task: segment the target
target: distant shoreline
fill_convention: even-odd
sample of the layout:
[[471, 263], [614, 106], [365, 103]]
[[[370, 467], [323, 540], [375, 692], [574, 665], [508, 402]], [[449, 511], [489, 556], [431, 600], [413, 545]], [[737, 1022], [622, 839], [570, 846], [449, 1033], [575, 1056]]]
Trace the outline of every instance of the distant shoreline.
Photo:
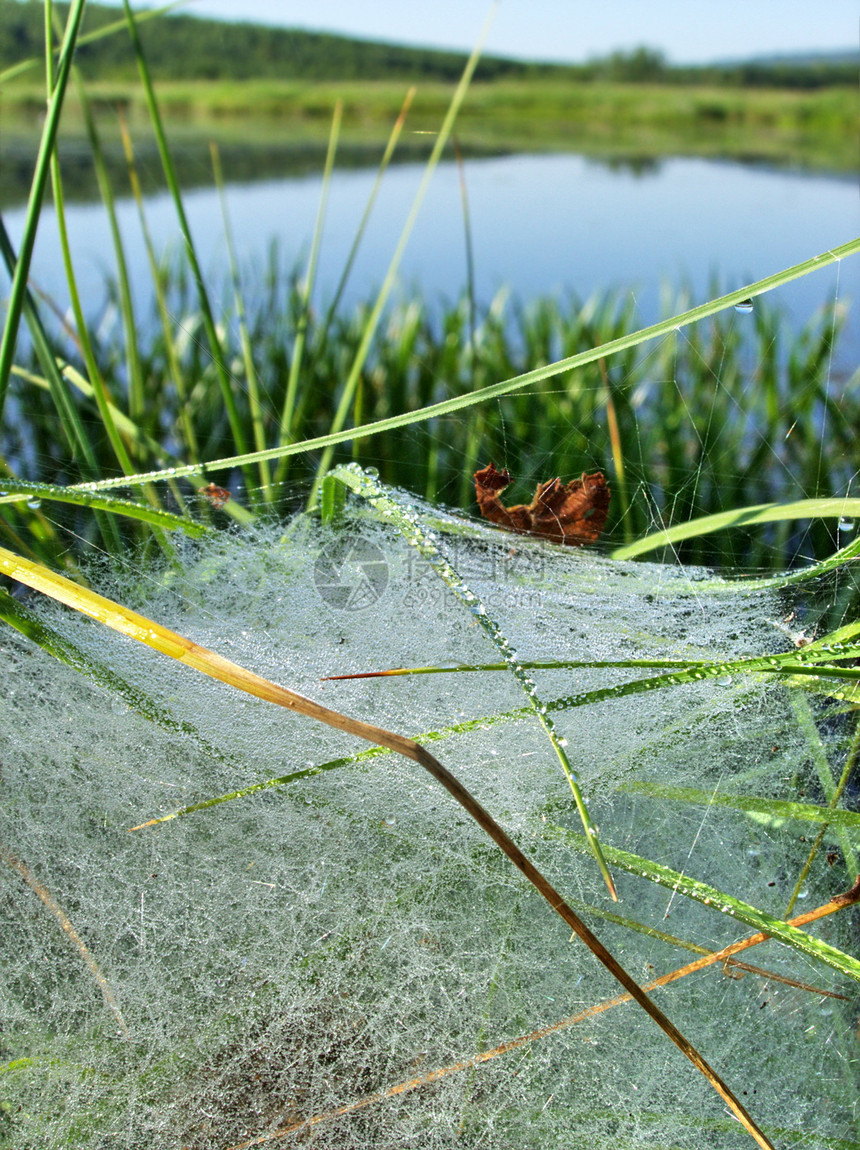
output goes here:
[[[609, 160], [645, 164], [673, 155], [756, 162], [838, 174], [856, 171], [857, 110], [855, 89], [830, 88], [805, 92], [769, 89], [681, 88], [675, 85], [575, 84], [552, 81], [498, 80], [472, 87], [457, 122], [456, 139], [466, 155], [550, 151], [592, 155]], [[377, 163], [408, 88], [402, 82], [312, 83], [294, 81], [200, 82], [157, 83], [160, 109], [179, 161], [182, 151], [205, 152], [211, 138], [242, 167], [242, 158], [266, 152], [270, 173], [309, 170], [319, 164], [336, 102], [342, 100], [341, 160], [352, 166]], [[4, 89], [2, 100], [4, 128], [0, 151], [4, 172], [2, 199], [9, 206], [28, 183], [44, 106], [43, 89], [19, 82]], [[92, 82], [86, 87], [111, 167], [125, 168], [119, 143], [119, 110], [128, 124], [139, 156], [144, 157], [153, 138], [139, 85]], [[417, 159], [425, 155], [448, 106], [450, 85], [428, 84], [419, 87], [406, 122], [398, 151], [400, 159]], [[73, 169], [85, 132], [80, 105], [72, 91], [67, 98], [61, 140], [65, 167]], [[81, 165], [90, 170], [89, 148], [81, 149]]]

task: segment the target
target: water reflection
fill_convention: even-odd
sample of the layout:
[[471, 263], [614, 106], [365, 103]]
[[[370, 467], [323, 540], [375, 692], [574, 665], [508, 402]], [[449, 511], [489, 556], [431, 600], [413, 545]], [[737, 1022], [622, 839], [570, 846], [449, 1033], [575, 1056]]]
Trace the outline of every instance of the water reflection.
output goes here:
[[[615, 159], [552, 154], [467, 158], [465, 165], [479, 315], [503, 286], [523, 300], [572, 292], [584, 299], [614, 286], [633, 303], [641, 325], [655, 321], [663, 311], [662, 288], [669, 283], [673, 296], [686, 284], [693, 302], [761, 278], [850, 239], [858, 230], [857, 190], [847, 180], [702, 159]], [[228, 203], [248, 293], [262, 280], [273, 243], [287, 269], [302, 265], [310, 245], [321, 192], [318, 158], [312, 149], [291, 159], [304, 167], [300, 174], [243, 181], [241, 168], [225, 154]], [[438, 168], [400, 268], [400, 283], [431, 302], [458, 299], [467, 283], [463, 209], [456, 164], [448, 162]], [[372, 299], [382, 280], [423, 174], [421, 163], [405, 163], [388, 171], [342, 303], [349, 308]], [[376, 176], [375, 168], [338, 169], [332, 182], [319, 266], [317, 302], [324, 307], [336, 288]], [[111, 240], [101, 206], [92, 204], [71, 205], [68, 220], [82, 293], [95, 315], [105, 306], [106, 278], [112, 274]], [[221, 208], [211, 183], [209, 161], [189, 154], [184, 161], [197, 172], [202, 186], [188, 190], [184, 202], [210, 289], [219, 297], [227, 279]], [[800, 328], [823, 303], [858, 296], [860, 264], [852, 259], [781, 289], [774, 296]], [[118, 201], [119, 220], [141, 316], [151, 313], [150, 279], [134, 203], [126, 198]], [[65, 309], [68, 292], [63, 281], [53, 213], [47, 208], [41, 222], [32, 276]], [[179, 251], [180, 239], [173, 206], [162, 191], [146, 196], [147, 219], [159, 254]], [[857, 322], [850, 315], [839, 353], [853, 369], [860, 357]], [[7, 226], [16, 245], [23, 226], [23, 208], [6, 213]]]

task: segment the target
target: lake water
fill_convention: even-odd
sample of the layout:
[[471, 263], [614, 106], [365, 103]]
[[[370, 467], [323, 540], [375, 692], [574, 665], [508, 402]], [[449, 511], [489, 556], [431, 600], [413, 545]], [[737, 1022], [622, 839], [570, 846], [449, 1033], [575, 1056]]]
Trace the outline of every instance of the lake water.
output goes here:
[[[544, 294], [574, 291], [582, 297], [610, 286], [635, 298], [643, 325], [660, 317], [662, 289], [689, 284], [695, 303], [705, 299], [714, 276], [724, 291], [743, 285], [853, 238], [860, 230], [860, 205], [853, 180], [702, 159], [669, 158], [643, 168], [609, 164], [574, 155], [519, 155], [465, 161], [478, 301], [485, 306], [502, 286], [524, 300]], [[305, 176], [227, 186], [229, 209], [249, 298], [261, 276], [272, 241], [276, 241], [286, 268], [306, 258], [319, 204], [321, 179]], [[466, 284], [466, 265], [462, 201], [456, 164], [439, 166], [401, 266], [401, 284], [420, 290], [429, 301], [457, 299]], [[344, 301], [348, 304], [371, 299], [382, 278], [424, 170], [421, 164], [389, 169]], [[323, 302], [334, 291], [376, 173], [352, 170], [334, 173], [318, 273], [318, 296]], [[93, 316], [105, 305], [105, 278], [113, 273], [109, 233], [100, 205], [72, 205], [68, 217], [83, 295]], [[772, 293], [799, 327], [825, 301], [853, 302], [860, 296], [860, 262], [854, 258]], [[225, 280], [226, 256], [220, 209], [214, 189], [188, 191], [185, 205], [206, 276], [219, 297]], [[53, 213], [45, 210], [31, 276], [66, 307]], [[119, 201], [120, 222], [140, 308], [149, 305], [149, 272], [133, 202]], [[163, 192], [147, 199], [148, 220], [160, 253], [178, 248], [178, 230], [169, 197]], [[860, 325], [852, 308], [840, 354], [840, 370], [852, 370], [860, 359]], [[22, 208], [5, 216], [16, 245], [25, 218]]]

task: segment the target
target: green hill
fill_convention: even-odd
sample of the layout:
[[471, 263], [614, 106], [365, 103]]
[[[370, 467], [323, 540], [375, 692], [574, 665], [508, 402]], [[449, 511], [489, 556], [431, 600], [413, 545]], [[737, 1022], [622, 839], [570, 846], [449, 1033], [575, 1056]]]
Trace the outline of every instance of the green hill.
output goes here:
[[[360, 40], [342, 36], [244, 23], [230, 23], [178, 14], [140, 22], [140, 34], [153, 73], [163, 80], [223, 80], [298, 79], [307, 81], [404, 79], [449, 81], [459, 79], [466, 59], [465, 54]], [[0, 70], [29, 57], [40, 57], [43, 51], [44, 11], [42, 0], [0, 0]], [[127, 35], [123, 32], [80, 46], [77, 58], [89, 79], [115, 81], [138, 78]], [[550, 65], [532, 65], [495, 57], [483, 57], [477, 74], [480, 79], [542, 75], [560, 70]], [[84, 19], [84, 35], [123, 18], [122, 9], [88, 3]], [[65, 22], [69, 4], [59, 3], [53, 5], [60, 19]]]
[[[230, 23], [178, 14], [140, 22], [140, 33], [150, 65], [160, 80], [240, 81], [273, 79], [311, 82], [389, 80], [450, 82], [458, 79], [467, 57], [462, 53], [368, 41], [342, 36], [243, 23]], [[835, 53], [693, 67], [670, 66], [659, 52], [643, 48], [578, 65], [545, 64], [484, 55], [478, 66], [476, 80], [527, 79], [797, 88], [816, 88], [857, 83], [857, 54]], [[44, 8], [42, 0], [0, 0], [0, 70], [42, 55]], [[118, 82], [136, 79], [136, 70], [125, 31], [81, 46], [78, 59], [88, 79]], [[84, 34], [122, 19], [122, 9], [89, 3], [84, 17]], [[69, 4], [54, 4], [59, 19], [65, 20]]]

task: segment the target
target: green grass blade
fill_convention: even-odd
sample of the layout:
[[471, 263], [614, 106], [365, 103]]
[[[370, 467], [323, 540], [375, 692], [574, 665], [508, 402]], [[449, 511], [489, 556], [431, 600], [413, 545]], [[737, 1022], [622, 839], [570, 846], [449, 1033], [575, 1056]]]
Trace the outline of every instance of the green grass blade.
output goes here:
[[[703, 678], [726, 673], [726, 668], [741, 672], [746, 671], [759, 672], [765, 670], [781, 671], [787, 674], [808, 669], [797, 664], [797, 653], [792, 651], [770, 656], [756, 656], [738, 660], [716, 662], [711, 659], [665, 659], [657, 658], [621, 660], [522, 660], [520, 664], [526, 670], [668, 668], [673, 678], [665, 677], [666, 686], [678, 682], [691, 682]], [[504, 662], [479, 664], [443, 665], [393, 669], [328, 676], [326, 681], [431, 674], [449, 674], [503, 671], [508, 668]], [[838, 658], [860, 658], [860, 646], [843, 641], [837, 643], [831, 635], [804, 648], [802, 657], [806, 663], [811, 664], [810, 673], [825, 673], [830, 670], [849, 673], [849, 677], [855, 677], [856, 668], [821, 668], [816, 661]], [[682, 673], [685, 677], [678, 680], [677, 675]]]
[[[315, 282], [319, 253], [342, 117], [343, 103], [339, 99], [335, 104], [324, 170], [319, 204], [307, 269], [301, 288], [301, 308], [291, 356], [287, 388], [279, 427], [279, 443], [284, 444], [291, 440], [299, 380], [302, 366], [310, 314], [310, 300]], [[276, 483], [280, 484], [286, 475], [286, 461], [283, 457], [276, 473]]]
[[331, 476], [326, 476], [323, 480], [320, 499], [321, 520], [324, 525], [328, 525], [336, 521], [344, 509], [346, 500], [346, 490], [344, 485]]
[[[23, 315], [28, 325], [34, 349], [45, 376], [46, 384], [50, 391], [59, 420], [73, 458], [85, 461], [87, 468], [93, 476], [100, 472], [97, 460], [76, 407], [71, 401], [66, 387], [61, 377], [47, 333], [41, 321], [37, 307], [28, 288], [25, 286], [22, 305]], [[5, 224], [0, 217], [0, 250], [11, 278], [14, 273], [16, 258]]]
[[411, 87], [408, 91], [396, 121], [390, 135], [370, 193], [357, 229], [341, 275], [322, 325], [323, 336], [329, 331], [338, 308], [382, 184], [383, 178], [398, 143], [410, 107], [416, 91], [416, 87]]
[[200, 453], [195, 427], [188, 409], [188, 399], [184, 376], [178, 353], [165, 291], [164, 277], [158, 263], [145, 211], [142, 191], [135, 161], [132, 140], [124, 117], [120, 115], [120, 127], [132, 194], [136, 205], [147, 257], [165, 349], [168, 377], [172, 382], [180, 399], [179, 417], [186, 457], [199, 463]]
[[[332, 423], [332, 432], [336, 434], [340, 432], [355, 398], [355, 393], [382, 313], [394, 284], [401, 260], [422, 206], [425, 195], [451, 133], [461, 106], [465, 98], [495, 12], [490, 15], [467, 62], [436, 140], [380, 290], [370, 315]], [[308, 505], [309, 510], [316, 505], [319, 486], [331, 465], [333, 453], [330, 445], [323, 450]]]
[[[801, 695], [792, 697], [791, 701], [793, 710], [800, 729], [805, 736], [809, 755], [824, 796], [834, 811], [847, 781], [844, 777], [841, 783], [834, 779], [833, 770], [819, 730], [816, 724], [808, 699]], [[858, 855], [853, 842], [843, 829], [837, 828], [837, 837], [850, 873], [858, 874]], [[856, 745], [855, 752], [847, 757], [846, 768], [850, 773], [856, 759]]]
[[[123, 18], [104, 25], [88, 33], [80, 34], [77, 38], [77, 46], [81, 47], [128, 29], [126, 22]], [[42, 63], [41, 58], [33, 57], [17, 63], [0, 71], [0, 84], [3, 84], [28, 71]], [[138, 24], [168, 13], [183, 4], [185, 0], [172, 0], [172, 2], [153, 9], [141, 10], [136, 17]], [[58, 50], [54, 49], [54, 54], [58, 55]]]
[[215, 761], [225, 761], [225, 756], [221, 751], [202, 736], [193, 724], [175, 718], [163, 705], [146, 692], [124, 679], [109, 667], [78, 647], [46, 624], [33, 612], [4, 589], [0, 588], [0, 618], [44, 651], [124, 702], [131, 710], [172, 734], [191, 737], [199, 747]]
[[128, 379], [128, 412], [132, 420], [141, 424], [146, 416], [146, 397], [139, 345], [138, 326], [136, 319], [127, 260], [117, 217], [115, 197], [89, 99], [76, 69], [75, 78], [83, 111], [101, 197], [106, 211], [117, 268], [117, 282], [120, 310], [123, 325]]
[[[763, 932], [808, 956], [829, 966], [839, 973], [856, 981], [860, 981], [860, 960], [753, 906], [722, 891], [646, 858], [603, 844], [609, 862], [613, 867], [644, 878], [744, 923], [754, 930]], [[588, 844], [584, 835], [550, 823], [540, 823], [536, 828], [539, 835], [551, 841], [562, 843], [580, 852], [588, 850]]]
[[58, 155], [54, 153], [51, 162], [52, 190], [54, 198], [61, 253], [71, 306], [75, 319], [75, 335], [81, 351], [103, 425], [121, 470], [128, 475], [135, 470], [134, 466], [114, 422], [110, 408], [110, 397], [96, 357], [82, 305], [71, 255], [65, 211], [65, 202]]
[[179, 530], [192, 537], [197, 538], [213, 534], [213, 530], [188, 518], [176, 515], [156, 507], [148, 507], [115, 497], [110, 497], [70, 487], [24, 481], [5, 476], [2, 480], [3, 495], [0, 499], [0, 504], [16, 502], [12, 494], [19, 495], [20, 500], [38, 501], [47, 500], [83, 506], [142, 521], [159, 530]]
[[28, 202], [22, 239], [13, 275], [0, 347], [0, 419], [3, 412], [20, 322], [42, 204], [49, 175], [51, 157], [54, 151], [61, 113], [70, 75], [72, 61], [86, 0], [72, 0], [58, 62], [57, 77], [50, 96], [44, 128], [41, 137]]
[[622, 783], [621, 790], [628, 793], [645, 795], [663, 801], [673, 801], [708, 807], [724, 807], [754, 816], [755, 821], [771, 827], [778, 827], [790, 821], [828, 823], [835, 827], [843, 828], [860, 832], [860, 812], [796, 802], [784, 801], [756, 796], [727, 794], [720, 792], [706, 792], [695, 789], [647, 782]]
[[[464, 410], [472, 406], [513, 393], [576, 368], [639, 346], [645, 342], [661, 338], [681, 328], [731, 307], [747, 298], [753, 298], [843, 259], [860, 251], [860, 237], [812, 258], [666, 319], [587, 350], [464, 395], [455, 396], [440, 402], [363, 425], [258, 452], [210, 461], [207, 466], [214, 469], [248, 465], [262, 460], [312, 451], [402, 428], [406, 426]], [[120, 479], [105, 479], [92, 486], [105, 487], [125, 485], [168, 477], [165, 473], [151, 472]], [[170, 477], [179, 477], [194, 470], [193, 466], [186, 471], [182, 468], [171, 469]]]
[[[214, 179], [218, 192], [226, 243], [229, 273], [232, 285], [246, 380], [253, 441], [258, 451], [265, 449], [265, 414], [261, 405], [259, 381], [256, 368], [241, 287], [240, 274], [224, 186], [223, 172], [218, 148], [214, 141], [210, 141], [210, 152], [212, 160]], [[264, 460], [259, 463], [259, 480], [264, 500], [270, 501], [274, 494], [271, 487], [271, 473], [268, 461]]]
[[611, 554], [612, 559], [623, 560], [630, 559], [660, 548], [673, 545], [684, 540], [736, 527], [805, 519], [835, 517], [860, 517], [860, 499], [843, 497], [800, 500], [784, 504], [764, 504], [731, 510], [695, 519], [651, 534], [632, 543], [616, 549]]
[[177, 175], [169, 149], [161, 115], [149, 70], [137, 30], [136, 19], [127, 0], [123, 0], [127, 24], [153, 127], [164, 174], [177, 216], [186, 254], [196, 287], [205, 331], [214, 363], [222, 398], [235, 444], [243, 463], [238, 465], [246, 469], [246, 482], [250, 490], [254, 488], [254, 475], [249, 469], [247, 446], [243, 425], [237, 408], [232, 382], [225, 361], [224, 351], [219, 338], [211, 305], [185, 211]]

